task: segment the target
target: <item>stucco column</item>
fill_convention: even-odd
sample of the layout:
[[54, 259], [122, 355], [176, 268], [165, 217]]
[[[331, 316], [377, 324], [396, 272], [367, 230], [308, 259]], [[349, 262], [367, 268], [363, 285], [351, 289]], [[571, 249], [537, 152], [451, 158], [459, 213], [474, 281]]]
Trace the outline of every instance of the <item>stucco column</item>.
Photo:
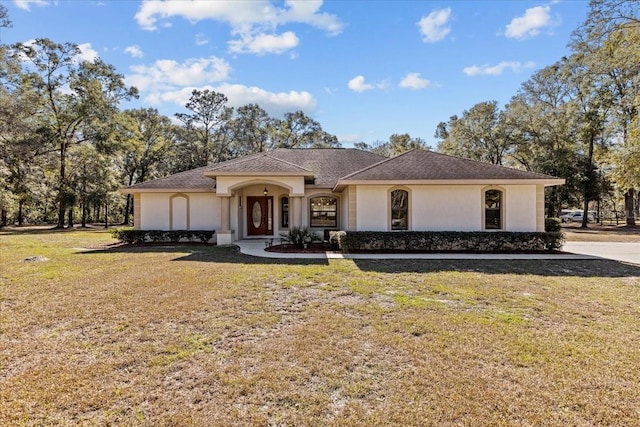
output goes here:
[[292, 203], [292, 208], [291, 225], [294, 227], [301, 227], [302, 223], [302, 197], [296, 196], [291, 197]]
[[217, 245], [228, 245], [232, 243], [234, 239], [234, 232], [230, 226], [230, 196], [221, 196], [221, 209], [220, 213], [221, 223], [221, 229], [217, 233]]

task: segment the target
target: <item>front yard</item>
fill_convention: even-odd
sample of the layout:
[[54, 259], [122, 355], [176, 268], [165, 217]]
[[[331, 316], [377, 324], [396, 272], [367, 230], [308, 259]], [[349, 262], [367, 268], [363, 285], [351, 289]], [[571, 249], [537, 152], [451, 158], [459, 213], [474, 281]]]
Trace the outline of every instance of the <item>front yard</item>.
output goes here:
[[94, 249], [113, 242], [108, 232], [98, 231], [0, 231], [0, 425], [254, 425], [258, 426], [377, 425], [506, 425], [639, 425], [640, 349], [640, 267], [609, 261], [403, 261], [339, 260], [273, 261], [242, 256], [232, 249], [200, 246]]

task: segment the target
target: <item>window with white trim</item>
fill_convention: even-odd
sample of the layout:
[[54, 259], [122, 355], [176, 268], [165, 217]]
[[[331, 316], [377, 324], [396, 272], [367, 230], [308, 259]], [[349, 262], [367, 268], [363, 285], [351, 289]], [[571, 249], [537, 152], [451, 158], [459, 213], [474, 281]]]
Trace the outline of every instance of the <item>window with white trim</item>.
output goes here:
[[485, 229], [490, 230], [499, 230], [503, 228], [502, 208], [503, 202], [503, 191], [492, 189], [484, 192], [485, 225]]
[[409, 193], [405, 190], [398, 189], [390, 191], [391, 219], [391, 230], [408, 230], [409, 226]]
[[335, 197], [325, 196], [318, 196], [310, 199], [310, 227], [337, 227], [337, 200]]

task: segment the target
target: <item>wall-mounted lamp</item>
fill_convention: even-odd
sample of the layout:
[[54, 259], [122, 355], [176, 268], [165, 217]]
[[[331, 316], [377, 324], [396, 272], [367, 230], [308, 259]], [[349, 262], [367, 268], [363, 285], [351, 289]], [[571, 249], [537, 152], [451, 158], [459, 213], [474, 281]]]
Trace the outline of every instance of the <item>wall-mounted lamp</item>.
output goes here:
[[263, 191], [264, 196], [267, 197], [268, 193], [268, 190], [266, 186], [265, 187]]

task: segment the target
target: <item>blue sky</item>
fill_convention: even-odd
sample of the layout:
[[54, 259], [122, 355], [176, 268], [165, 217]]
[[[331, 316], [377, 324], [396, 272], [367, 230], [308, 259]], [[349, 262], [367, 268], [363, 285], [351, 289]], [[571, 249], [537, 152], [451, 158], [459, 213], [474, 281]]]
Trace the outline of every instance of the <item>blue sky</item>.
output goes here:
[[251, 0], [163, 1], [1, 0], [8, 9], [14, 28], [2, 29], [1, 41], [8, 44], [46, 37], [58, 42], [72, 42], [80, 45], [84, 56], [89, 59], [97, 55], [124, 75], [128, 84], [139, 87], [141, 98], [121, 108], [152, 107], [169, 116], [183, 111], [192, 89], [210, 89], [227, 94], [229, 107], [257, 103], [275, 117], [281, 117], [284, 112], [302, 110], [320, 123], [327, 132], [337, 135], [344, 147], [359, 141], [370, 143], [387, 140], [392, 133], [409, 133], [435, 147], [434, 133], [436, 125], [482, 101], [497, 100], [503, 107], [532, 73], [568, 54], [567, 44], [572, 31], [583, 22], [588, 11], [588, 1], [558, 1], [542, 2], [520, 1], [283, 1]]

